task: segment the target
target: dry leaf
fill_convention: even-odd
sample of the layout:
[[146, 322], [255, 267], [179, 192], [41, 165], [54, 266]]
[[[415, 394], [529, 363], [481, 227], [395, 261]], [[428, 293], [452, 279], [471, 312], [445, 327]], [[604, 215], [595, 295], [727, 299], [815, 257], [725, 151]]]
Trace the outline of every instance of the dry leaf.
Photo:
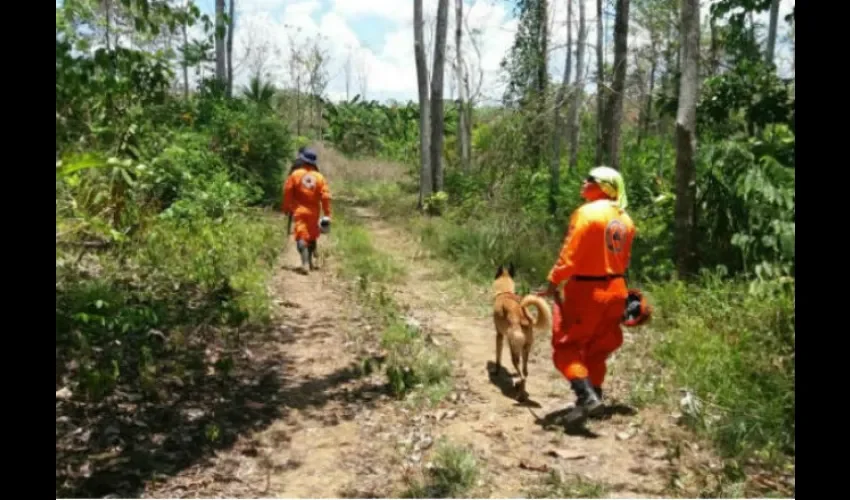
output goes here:
[[569, 460], [574, 460], [586, 458], [586, 454], [580, 453], [580, 452], [561, 450], [556, 449], [552, 449], [548, 451], [547, 450], [546, 454], [554, 457]]

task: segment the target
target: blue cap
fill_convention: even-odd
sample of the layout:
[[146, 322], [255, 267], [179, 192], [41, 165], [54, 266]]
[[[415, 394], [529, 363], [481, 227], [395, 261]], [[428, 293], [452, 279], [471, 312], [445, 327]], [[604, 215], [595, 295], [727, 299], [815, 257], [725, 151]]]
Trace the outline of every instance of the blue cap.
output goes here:
[[315, 152], [311, 149], [306, 148], [302, 151], [300, 151], [298, 157], [302, 162], [316, 166], [317, 164], [317, 156]]

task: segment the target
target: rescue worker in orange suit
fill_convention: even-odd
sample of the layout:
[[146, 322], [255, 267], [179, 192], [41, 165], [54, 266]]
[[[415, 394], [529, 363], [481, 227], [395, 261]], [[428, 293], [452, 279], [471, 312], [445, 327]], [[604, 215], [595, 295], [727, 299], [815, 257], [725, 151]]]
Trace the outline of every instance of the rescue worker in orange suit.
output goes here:
[[295, 222], [294, 237], [302, 263], [300, 271], [305, 274], [312, 270], [316, 269], [313, 259], [316, 250], [316, 246], [320, 233], [320, 209], [324, 213], [323, 222], [329, 223], [331, 215], [331, 195], [326, 178], [318, 170], [316, 153], [310, 149], [305, 149], [298, 154], [299, 165], [293, 169], [287, 179], [284, 188], [282, 212], [293, 216]]
[[[289, 175], [290, 175], [299, 167], [303, 165], [303, 161], [299, 156], [304, 152], [305, 148], [303, 146], [298, 149], [295, 161], [293, 163], [290, 168]], [[287, 231], [287, 236], [291, 233], [292, 219], [292, 215], [291, 213], [288, 214]]]
[[[624, 276], [629, 264], [633, 239], [636, 231], [632, 220], [625, 211], [627, 200], [623, 179], [619, 172], [609, 167], [598, 167], [591, 170], [582, 187], [581, 196], [587, 201], [572, 214], [568, 231], [559, 256], [548, 276], [548, 288], [540, 295], [555, 295], [556, 306], [553, 311], [553, 363], [569, 382], [577, 398], [575, 406], [566, 415], [567, 425], [579, 425], [589, 417], [598, 416], [602, 410], [602, 385], [607, 371], [606, 360], [624, 342], [621, 328], [629, 292]], [[562, 296], [557, 293], [558, 287], [565, 282]]]

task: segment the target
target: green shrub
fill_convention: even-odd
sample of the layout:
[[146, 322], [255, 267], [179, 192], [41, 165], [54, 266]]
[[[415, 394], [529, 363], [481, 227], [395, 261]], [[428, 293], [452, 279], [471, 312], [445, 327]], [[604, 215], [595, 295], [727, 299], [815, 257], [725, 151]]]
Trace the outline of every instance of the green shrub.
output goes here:
[[97, 260], [98, 274], [92, 278], [74, 268], [57, 268], [56, 327], [57, 349], [63, 360], [74, 360], [69, 376], [94, 400], [102, 398], [119, 384], [153, 384], [152, 377], [167, 353], [175, 348], [170, 342], [175, 338], [186, 340], [183, 333], [197, 331], [191, 325], [226, 325], [263, 324], [268, 318], [268, 300], [265, 287], [265, 275], [276, 255], [275, 231], [267, 222], [240, 217], [232, 217], [224, 221], [197, 217], [189, 222], [160, 221], [135, 245], [126, 247], [123, 252], [103, 255]]
[[775, 292], [750, 289], [750, 284], [723, 281], [708, 275], [701, 283], [689, 285], [678, 283], [659, 284], [650, 290], [659, 310], [655, 326], [661, 333], [660, 341], [655, 346], [655, 354], [670, 371], [678, 387], [684, 387], [699, 399], [698, 409], [685, 418], [697, 430], [708, 432], [727, 456], [746, 456], [769, 460], [781, 457], [783, 453], [793, 453], [795, 446], [795, 309], [794, 288]]
[[234, 172], [237, 176], [237, 180], [254, 182], [261, 187], [263, 194], [263, 202], [277, 206], [281, 202], [284, 171], [291, 158], [293, 149], [290, 133], [281, 120], [275, 115], [263, 108], [250, 104], [240, 104], [222, 105], [216, 107], [210, 122], [213, 133], [212, 148]]

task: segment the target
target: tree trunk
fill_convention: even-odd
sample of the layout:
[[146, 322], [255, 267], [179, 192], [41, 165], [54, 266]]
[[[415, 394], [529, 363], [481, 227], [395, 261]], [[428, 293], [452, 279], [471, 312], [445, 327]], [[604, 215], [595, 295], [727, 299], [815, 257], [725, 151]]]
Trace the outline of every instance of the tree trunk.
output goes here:
[[643, 113], [641, 126], [639, 130], [638, 141], [639, 146], [642, 142], [643, 138], [648, 134], [651, 120], [653, 101], [653, 95], [655, 84], [655, 78], [657, 66], [657, 54], [653, 46], [652, 53], [652, 58], [649, 78], [648, 93], [646, 97], [646, 103]]
[[682, 70], [676, 124], [676, 182], [675, 224], [676, 234], [675, 240], [676, 268], [680, 278], [689, 276], [695, 271], [694, 246], [696, 182], [695, 177], [695, 162], [697, 141], [696, 132], [696, 109], [699, 90], [699, 41], [700, 33], [699, 10], [699, 0], [681, 0], [681, 35]]
[[546, 95], [548, 79], [547, 61], [548, 49], [548, 2], [544, 0], [537, 0], [537, 27], [538, 49], [536, 65], [537, 73], [536, 77], [537, 97], [537, 111], [533, 123], [536, 124], [531, 146], [532, 155], [534, 163], [533, 167], [535, 171], [542, 163], [543, 157], [542, 139], [545, 135]]
[[597, 88], [596, 92], [597, 96], [596, 143], [596, 153], [595, 157], [597, 166], [603, 164], [603, 130], [605, 82], [604, 73], [604, 34], [603, 11], [602, 6], [603, 0], [597, 0], [596, 4], [597, 26], [597, 42], [596, 46], [597, 64]]
[[419, 131], [420, 139], [420, 185], [418, 205], [419, 210], [423, 208], [425, 199], [432, 194], [433, 181], [431, 173], [430, 148], [430, 110], [428, 90], [428, 70], [425, 52], [423, 26], [424, 22], [422, 0], [414, 0], [414, 44], [417, 75], [420, 117]]
[[766, 59], [768, 64], [773, 64], [775, 53], [775, 47], [778, 25], [778, 13], [780, 5], [780, 0], [772, 0], [770, 8], [769, 24]]
[[352, 68], [351, 53], [349, 48], [349, 51], [344, 68], [345, 80], [345, 85], [346, 101], [350, 101], [350, 92], [351, 80]]
[[466, 88], [464, 74], [464, 69], [462, 49], [463, 3], [463, 0], [456, 0], [455, 7], [455, 34], [456, 56], [456, 76], [458, 88], [458, 114], [459, 118], [458, 129], [458, 140], [459, 156], [462, 167], [464, 171], [468, 171], [470, 167], [470, 138], [467, 134], [469, 127], [467, 121], [469, 116], [466, 112], [467, 100], [465, 93]]
[[552, 133], [552, 142], [553, 152], [550, 167], [550, 177], [549, 210], [550, 214], [554, 216], [557, 211], [557, 196], [559, 192], [560, 174], [560, 160], [561, 156], [560, 145], [563, 126], [561, 114], [561, 110], [566, 99], [566, 91], [569, 84], [569, 78], [571, 73], [572, 57], [572, 0], [567, 0], [567, 40], [565, 68], [561, 85], [558, 91], [553, 111], [554, 119], [554, 125]]
[[216, 69], [216, 79], [222, 86], [226, 86], [226, 72], [225, 53], [224, 32], [226, 28], [224, 21], [224, 0], [216, 0], [215, 7], [215, 14], [216, 18], [215, 23], [216, 28], [215, 35]]
[[603, 135], [604, 142], [603, 151], [605, 162], [613, 168], [619, 170], [619, 147], [621, 128], [623, 117], [623, 98], [625, 87], [628, 49], [627, 45], [629, 10], [630, 0], [616, 0], [614, 73], [612, 87], [605, 109], [605, 115]]
[[719, 62], [717, 32], [716, 20], [713, 16], [709, 16], [710, 40], [710, 73], [712, 76], [717, 74], [719, 66]]
[[181, 26], [182, 31], [183, 43], [183, 54], [182, 65], [184, 94], [184, 98], [189, 99], [188, 67], [188, 63], [186, 59], [187, 49], [188, 51], [188, 45], [187, 24], [185, 20], [184, 20]]
[[444, 73], [447, 31], [448, 0], [439, 0], [437, 12], [437, 21], [432, 74], [431, 75], [431, 160], [432, 168], [433, 192], [443, 191], [443, 172], [442, 157], [444, 137], [443, 133], [444, 119], [444, 104], [443, 99]]
[[111, 21], [112, 17], [111, 0], [106, 0], [102, 2], [105, 10], [105, 43], [107, 52], [112, 50], [111, 37]]
[[235, 18], [235, 0], [229, 0], [229, 24], [227, 34], [227, 96], [232, 98], [233, 86], [233, 64], [232, 59]]
[[583, 92], [585, 83], [584, 76], [585, 47], [587, 39], [586, 19], [585, 10], [585, 0], [578, 0], [579, 8], [579, 27], [577, 44], [575, 85], [572, 103], [569, 109], [568, 122], [568, 129], [570, 148], [570, 155], [569, 166], [570, 170], [577, 170], [578, 146], [580, 130], [580, 124], [579, 119], [581, 106], [583, 101]]
[[301, 111], [301, 84], [300, 67], [295, 70], [299, 72], [296, 76], [296, 131], [297, 135], [301, 135], [302, 128]]

